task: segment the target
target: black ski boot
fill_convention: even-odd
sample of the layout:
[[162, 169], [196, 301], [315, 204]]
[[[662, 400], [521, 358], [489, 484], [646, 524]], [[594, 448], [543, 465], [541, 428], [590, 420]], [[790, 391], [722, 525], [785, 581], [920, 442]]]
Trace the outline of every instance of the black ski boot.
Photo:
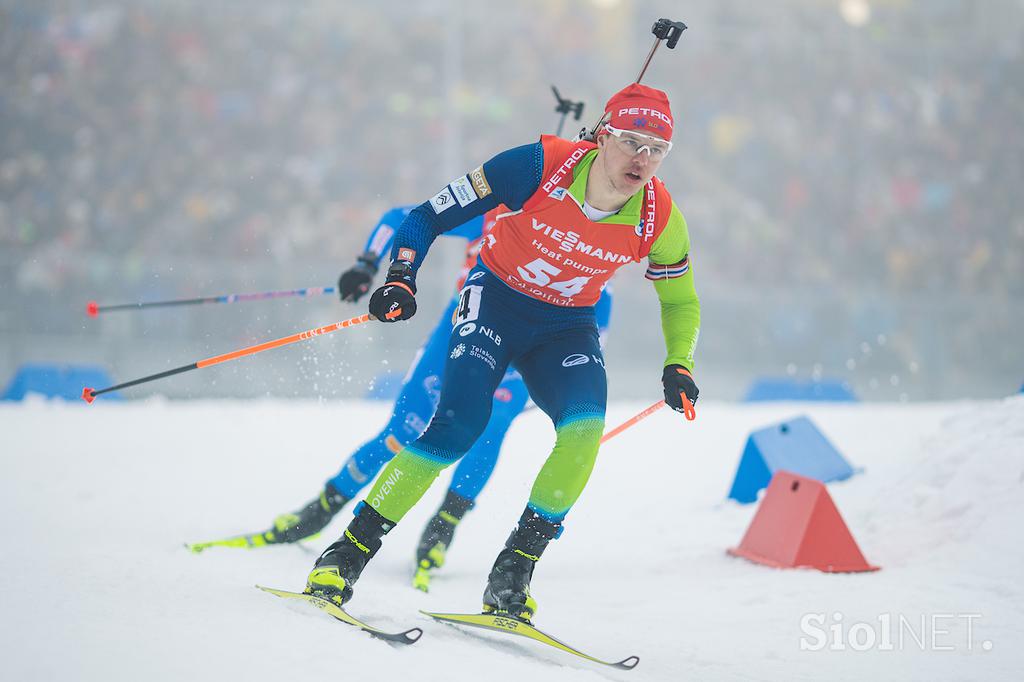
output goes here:
[[368, 561], [373, 557], [382, 545], [382, 537], [396, 525], [385, 518], [364, 502], [357, 506], [355, 517], [341, 537], [324, 551], [318, 559], [308, 577], [305, 592], [343, 605], [352, 597], [354, 585]]
[[417, 568], [413, 581], [413, 586], [425, 592], [429, 591], [430, 575], [431, 571], [444, 565], [447, 550], [451, 545], [456, 527], [467, 511], [473, 507], [474, 502], [450, 490], [449, 490], [438, 512], [431, 518], [423, 532], [416, 553]]
[[327, 483], [318, 497], [296, 512], [282, 514], [275, 518], [272, 529], [263, 533], [263, 538], [267, 544], [276, 544], [293, 543], [314, 536], [326, 526], [349, 500], [335, 489], [331, 483]]
[[483, 596], [483, 609], [485, 613], [505, 614], [529, 622], [537, 610], [537, 604], [530, 594], [530, 583], [535, 566], [549, 542], [560, 534], [562, 525], [549, 522], [527, 508], [522, 515], [516, 528], [506, 541], [505, 548], [499, 554], [491, 570]]

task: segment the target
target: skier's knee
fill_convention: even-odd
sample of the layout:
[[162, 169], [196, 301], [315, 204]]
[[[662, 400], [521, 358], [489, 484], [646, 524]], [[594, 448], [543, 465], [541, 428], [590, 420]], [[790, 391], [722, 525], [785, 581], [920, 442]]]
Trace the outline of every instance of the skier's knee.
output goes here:
[[604, 428], [604, 415], [596, 414], [561, 421], [556, 428], [556, 446], [568, 447], [596, 453]]
[[437, 457], [454, 462], [467, 453], [484, 429], [473, 424], [463, 424], [451, 421], [439, 421], [435, 419], [419, 439], [420, 446], [425, 446]]
[[453, 461], [459, 459], [470, 449], [486, 427], [487, 420], [471, 419], [462, 419], [457, 415], [443, 415], [439, 412], [435, 416], [419, 441], [432, 447], [435, 451], [444, 452], [446, 457]]

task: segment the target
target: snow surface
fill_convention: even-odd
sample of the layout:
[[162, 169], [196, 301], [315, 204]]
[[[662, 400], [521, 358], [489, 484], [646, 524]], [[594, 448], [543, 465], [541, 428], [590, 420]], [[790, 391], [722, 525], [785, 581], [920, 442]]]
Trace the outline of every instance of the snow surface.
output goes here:
[[[456, 629], [419, 616], [417, 609], [476, 610], [488, 568], [523, 507], [533, 477], [549, 448], [553, 432], [542, 413], [528, 412], [513, 426], [495, 476], [461, 527], [447, 564], [428, 596], [410, 588], [413, 546], [424, 523], [440, 501], [440, 483], [391, 535], [359, 583], [349, 610], [384, 627], [425, 629], [419, 644], [395, 649], [299, 604], [292, 605], [254, 589], [255, 583], [299, 590], [318, 550], [338, 534], [351, 515], [344, 511], [313, 546], [189, 553], [181, 544], [266, 527], [275, 514], [296, 508], [312, 497], [349, 451], [383, 423], [388, 405], [377, 403], [151, 401], [86, 405], [37, 402], [0, 406], [0, 501], [5, 549], [0, 555], [0, 677], [7, 680], [494, 680], [1015, 680], [1024, 672], [1024, 601], [1020, 584], [1024, 555], [1024, 395], [1002, 401], [910, 405], [701, 404], [693, 425], [664, 409], [606, 445], [590, 485], [569, 519], [564, 536], [549, 548], [533, 579], [540, 627], [599, 656], [617, 660], [636, 653], [642, 660], [632, 673], [607, 669], [524, 640]], [[828, 488], [869, 561], [883, 566], [878, 573], [834, 576], [811, 570], [773, 570], [726, 555], [725, 549], [738, 543], [756, 508], [724, 500], [749, 431], [797, 414], [808, 414], [862, 474]], [[880, 617], [891, 617], [894, 650], [800, 650], [804, 614], [823, 614], [827, 628], [838, 611], [844, 627], [863, 622], [880, 634]], [[609, 426], [622, 421], [645, 405], [616, 403], [609, 412]], [[925, 642], [924, 651], [905, 629], [902, 648], [895, 625], [902, 617]]]

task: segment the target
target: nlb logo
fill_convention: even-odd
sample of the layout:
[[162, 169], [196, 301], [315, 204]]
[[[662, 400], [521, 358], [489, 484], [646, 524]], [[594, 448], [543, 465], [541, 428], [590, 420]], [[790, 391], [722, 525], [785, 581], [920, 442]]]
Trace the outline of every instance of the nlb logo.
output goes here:
[[484, 335], [492, 341], [496, 346], [500, 346], [502, 341], [500, 335], [499, 335], [491, 329], [485, 326], [481, 325], [480, 329], [480, 333]]

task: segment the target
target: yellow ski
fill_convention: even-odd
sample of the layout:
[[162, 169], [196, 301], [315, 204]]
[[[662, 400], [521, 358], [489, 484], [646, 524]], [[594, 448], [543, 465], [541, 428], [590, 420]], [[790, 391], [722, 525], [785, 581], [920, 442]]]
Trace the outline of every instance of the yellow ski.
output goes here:
[[267, 532], [242, 535], [196, 543], [185, 543], [185, 547], [193, 553], [198, 553], [213, 547], [221, 547], [251, 549], [269, 546], [276, 544], [280, 545], [293, 544], [298, 547], [305, 549], [300, 543], [318, 538], [319, 533], [315, 533], [300, 540], [295, 543], [272, 543], [267, 541]]
[[401, 632], [385, 632], [354, 617], [336, 604], [323, 598], [305, 593], [287, 591], [256, 585], [259, 589], [282, 598], [306, 601], [336, 619], [347, 624], [357, 627], [375, 637], [392, 643], [405, 644], [412, 644], [419, 640], [422, 633], [421, 628], [414, 628]]
[[481, 628], [492, 631], [519, 635], [561, 650], [587, 660], [619, 669], [631, 670], [639, 663], [639, 657], [631, 656], [621, 661], [611, 662], [602, 660], [587, 654], [545, 633], [533, 626], [530, 622], [505, 615], [487, 614], [434, 613], [420, 610], [422, 613], [438, 621]]

